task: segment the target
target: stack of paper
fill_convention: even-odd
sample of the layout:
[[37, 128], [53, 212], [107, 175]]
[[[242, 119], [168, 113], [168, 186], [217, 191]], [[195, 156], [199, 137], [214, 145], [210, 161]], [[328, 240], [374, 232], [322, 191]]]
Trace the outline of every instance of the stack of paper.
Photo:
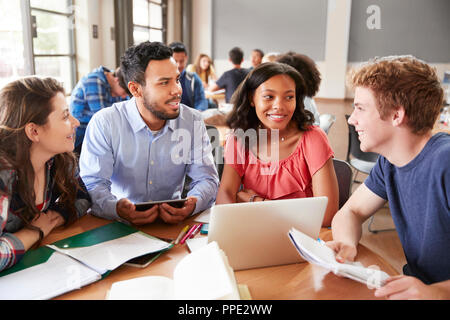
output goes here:
[[309, 262], [327, 269], [338, 275], [352, 279], [365, 284], [370, 287], [375, 288], [380, 288], [389, 276], [386, 272], [373, 268], [365, 268], [359, 263], [340, 263], [335, 260], [335, 252], [330, 248], [322, 244], [306, 235], [294, 228], [292, 228], [288, 234], [294, 246], [302, 257]]

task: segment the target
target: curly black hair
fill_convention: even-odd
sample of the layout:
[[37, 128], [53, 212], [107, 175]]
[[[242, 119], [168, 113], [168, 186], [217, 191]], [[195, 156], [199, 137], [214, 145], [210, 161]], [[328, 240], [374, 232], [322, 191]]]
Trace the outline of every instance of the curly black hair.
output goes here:
[[121, 58], [120, 70], [121, 70], [124, 78], [124, 82], [127, 83], [131, 81], [136, 82], [142, 85], [145, 85], [145, 78], [144, 76], [146, 68], [151, 60], [162, 60], [169, 59], [172, 55], [173, 52], [171, 48], [160, 42], [151, 42], [147, 41], [128, 48]]

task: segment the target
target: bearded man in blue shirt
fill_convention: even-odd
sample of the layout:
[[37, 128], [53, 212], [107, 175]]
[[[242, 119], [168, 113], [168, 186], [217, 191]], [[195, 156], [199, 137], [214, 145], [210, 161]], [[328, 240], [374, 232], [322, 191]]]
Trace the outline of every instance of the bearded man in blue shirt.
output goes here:
[[[134, 224], [145, 224], [153, 222], [159, 217], [167, 223], [178, 223], [191, 215], [209, 208], [214, 203], [219, 181], [212, 154], [210, 141], [199, 111], [180, 104], [182, 91], [179, 79], [180, 74], [170, 48], [161, 43], [148, 41], [129, 48], [121, 58], [121, 70], [133, 98], [97, 112], [92, 118], [87, 128], [80, 158], [80, 172], [93, 201], [92, 214], [108, 219], [125, 220]], [[186, 174], [192, 179], [186, 202], [182, 208], [176, 208], [165, 203], [157, 205], [145, 211], [136, 211], [135, 203], [153, 200], [165, 200], [181, 198]]]

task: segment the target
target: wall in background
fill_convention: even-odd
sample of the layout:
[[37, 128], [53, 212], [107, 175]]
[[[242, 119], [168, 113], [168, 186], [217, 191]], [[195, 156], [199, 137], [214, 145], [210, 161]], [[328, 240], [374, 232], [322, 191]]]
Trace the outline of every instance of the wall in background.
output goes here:
[[[352, 3], [350, 38], [349, 49], [349, 62], [365, 61], [375, 56], [384, 56], [398, 54], [411, 54], [426, 61], [438, 63], [450, 63], [450, 17], [450, 0], [433, 0], [429, 1], [417, 0], [359, 0]], [[379, 10], [379, 24], [371, 20], [376, 19], [376, 10]], [[371, 14], [367, 14], [368, 7]], [[367, 18], [373, 15], [373, 19]]]
[[228, 59], [228, 51], [235, 46], [241, 47], [248, 58], [252, 49], [259, 48], [266, 52], [284, 52], [289, 50], [300, 51], [318, 61], [324, 60], [327, 12], [327, 0], [306, 0], [300, 1], [280, 0], [276, 1], [270, 0], [229, 0], [225, 1], [212, 0], [212, 23], [212, 52], [215, 59]]
[[213, 56], [216, 69], [219, 74], [231, 68], [227, 55], [228, 51], [232, 46], [237, 45], [243, 49], [245, 54], [244, 68], [250, 66], [249, 58], [251, 49], [260, 47], [267, 52], [272, 51], [282, 52], [292, 50], [307, 54], [315, 60], [322, 74], [323, 80], [317, 97], [336, 98], [350, 98], [354, 95], [345, 85], [345, 76], [349, 69], [377, 55], [412, 54], [428, 62], [437, 68], [438, 74], [441, 78], [445, 70], [450, 70], [450, 44], [448, 40], [450, 0], [433, 0], [429, 1], [417, 0], [318, 0], [279, 0], [275, 1], [267, 0], [193, 0], [193, 56], [202, 51]]
[[[114, 36], [111, 33], [111, 28], [114, 28], [114, 0], [75, 0], [75, 29], [77, 56], [77, 79], [79, 79], [100, 65], [114, 69], [116, 67], [115, 58], [116, 60]], [[94, 25], [97, 26], [97, 38], [94, 37]]]

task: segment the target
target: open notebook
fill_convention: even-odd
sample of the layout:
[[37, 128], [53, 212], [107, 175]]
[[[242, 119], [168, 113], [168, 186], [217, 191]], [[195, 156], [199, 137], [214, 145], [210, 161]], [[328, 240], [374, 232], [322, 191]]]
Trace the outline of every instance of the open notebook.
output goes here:
[[366, 268], [359, 263], [358, 262], [338, 263], [335, 258], [335, 253], [332, 249], [316, 240], [293, 228], [289, 231], [288, 235], [294, 246], [302, 257], [309, 262], [327, 269], [338, 275], [349, 278], [367, 285], [370, 288], [380, 288], [389, 276], [388, 274], [381, 270], [373, 268]]
[[227, 257], [219, 247], [216, 242], [212, 242], [199, 249], [183, 258], [177, 265], [174, 270], [173, 279], [160, 276], [155, 276], [141, 277], [117, 282], [112, 285], [107, 297], [109, 300], [168, 300], [172, 299], [181, 300], [207, 300], [240, 299], [239, 288], [236, 283], [233, 270], [229, 265]]
[[118, 222], [115, 222], [56, 242], [51, 245], [28, 251], [18, 264], [0, 273], [0, 299], [49, 299], [70, 291], [74, 290], [101, 279], [128, 260], [149, 253], [170, 249], [173, 245], [143, 233], [132, 227]]

